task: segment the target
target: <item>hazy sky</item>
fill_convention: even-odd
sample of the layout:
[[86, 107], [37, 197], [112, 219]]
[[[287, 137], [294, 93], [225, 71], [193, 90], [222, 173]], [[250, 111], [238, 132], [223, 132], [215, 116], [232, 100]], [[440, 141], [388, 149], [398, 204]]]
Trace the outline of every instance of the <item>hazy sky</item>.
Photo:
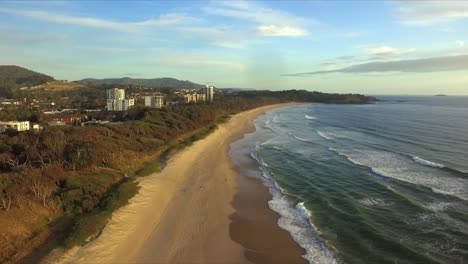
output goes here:
[[356, 92], [370, 94], [468, 94], [468, 1], [273, 1], [143, 1], [139, 2], [103, 1], [0, 2], [0, 64], [18, 65], [51, 75], [59, 79], [75, 80], [89, 77], [98, 78], [127, 76], [137, 78], [172, 77], [220, 87], [243, 87], [277, 89], [304, 89], [328, 92]]

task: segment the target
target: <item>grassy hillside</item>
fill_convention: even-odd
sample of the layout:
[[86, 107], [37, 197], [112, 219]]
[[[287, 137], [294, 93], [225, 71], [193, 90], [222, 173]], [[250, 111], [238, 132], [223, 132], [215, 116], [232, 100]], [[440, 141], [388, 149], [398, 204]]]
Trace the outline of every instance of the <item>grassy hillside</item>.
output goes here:
[[61, 91], [72, 90], [76, 89], [83, 88], [83, 85], [79, 83], [73, 82], [52, 81], [42, 84], [33, 86], [26, 89], [24, 90], [37, 90], [56, 91]]
[[18, 66], [8, 65], [0, 65], [0, 96], [11, 97], [16, 90], [21, 87], [29, 87], [38, 85], [43, 84], [47, 82], [54, 81], [53, 77], [40, 73], [29, 70]]
[[190, 88], [200, 88], [204, 85], [197, 84], [189, 81], [183, 80], [179, 80], [172, 78], [165, 78], [143, 79], [136, 79], [126, 77], [122, 78], [113, 78], [101, 79], [97, 79], [87, 78], [76, 82], [87, 85], [101, 85], [105, 84], [109, 85], [126, 86], [131, 85], [138, 86], [140, 85], [145, 87], [158, 88], [177, 88], [181, 89]]

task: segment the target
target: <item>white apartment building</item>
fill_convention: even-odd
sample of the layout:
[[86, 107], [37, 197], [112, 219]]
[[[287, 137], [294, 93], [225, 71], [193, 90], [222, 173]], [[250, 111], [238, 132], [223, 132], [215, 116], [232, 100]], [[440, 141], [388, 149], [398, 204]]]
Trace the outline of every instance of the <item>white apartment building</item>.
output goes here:
[[215, 87], [213, 86], [206, 85], [205, 89], [204, 87], [203, 89], [203, 93], [206, 97], [206, 100], [213, 101], [214, 97], [214, 91]]
[[164, 105], [164, 96], [145, 96], [145, 106], [157, 108], [162, 108]]
[[132, 98], [130, 99], [125, 99], [121, 100], [109, 99], [107, 101], [107, 105], [106, 109], [109, 111], [126, 111], [133, 106], [134, 106], [134, 99]]
[[113, 89], [107, 89], [106, 92], [107, 98], [107, 102], [106, 109], [109, 111], [127, 111], [130, 107], [134, 106], [134, 100], [133, 98], [127, 99], [125, 99], [125, 89], [111, 88]]
[[196, 94], [188, 94], [184, 95], [184, 100], [186, 103], [195, 102], [206, 101], [206, 95], [204, 94], [200, 94], [194, 93]]
[[12, 129], [18, 131], [25, 131], [30, 130], [30, 122], [28, 121], [13, 121], [1, 122], [0, 120], [0, 131], [1, 133], [5, 132], [8, 129]]
[[110, 100], [124, 100], [125, 98], [125, 89], [113, 88], [106, 90], [107, 99]]

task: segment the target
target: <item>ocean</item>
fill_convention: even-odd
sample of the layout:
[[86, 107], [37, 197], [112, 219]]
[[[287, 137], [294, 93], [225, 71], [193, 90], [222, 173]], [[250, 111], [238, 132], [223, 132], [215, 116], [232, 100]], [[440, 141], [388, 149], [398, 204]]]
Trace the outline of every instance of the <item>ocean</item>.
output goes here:
[[281, 215], [278, 225], [287, 230], [298, 244], [306, 250], [305, 258], [312, 263], [468, 263], [468, 97], [441, 97], [381, 96], [379, 103], [364, 105], [327, 105], [323, 104], [303, 105], [276, 109], [258, 118], [255, 123], [256, 130], [231, 146], [231, 154], [235, 163], [241, 167], [242, 160], [240, 152], [244, 151], [257, 161], [262, 172], [260, 177], [268, 187], [273, 197], [268, 206]]

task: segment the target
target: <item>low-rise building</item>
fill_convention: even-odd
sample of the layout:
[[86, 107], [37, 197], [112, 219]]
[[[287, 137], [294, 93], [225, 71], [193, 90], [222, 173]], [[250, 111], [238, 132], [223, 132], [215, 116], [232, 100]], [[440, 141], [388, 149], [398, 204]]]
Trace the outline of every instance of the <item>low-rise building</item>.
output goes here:
[[78, 125], [81, 123], [81, 119], [82, 119], [80, 115], [67, 114], [65, 115], [61, 114], [53, 117], [53, 121], [61, 121], [56, 125], [61, 125], [63, 121], [63, 125]]
[[2, 132], [2, 133], [9, 129], [12, 129], [18, 131], [25, 131], [30, 130], [30, 122], [28, 121], [5, 121], [7, 122], [0, 121], [0, 132]]
[[53, 120], [48, 122], [49, 126], [64, 126], [66, 125], [64, 121], [62, 120]]
[[188, 94], [184, 95], [184, 100], [186, 103], [195, 102], [199, 102], [204, 101], [206, 100], [206, 96], [205, 94], [201, 94], [196, 93], [192, 94]]
[[164, 105], [164, 96], [145, 96], [145, 106], [158, 108], [162, 108]]

